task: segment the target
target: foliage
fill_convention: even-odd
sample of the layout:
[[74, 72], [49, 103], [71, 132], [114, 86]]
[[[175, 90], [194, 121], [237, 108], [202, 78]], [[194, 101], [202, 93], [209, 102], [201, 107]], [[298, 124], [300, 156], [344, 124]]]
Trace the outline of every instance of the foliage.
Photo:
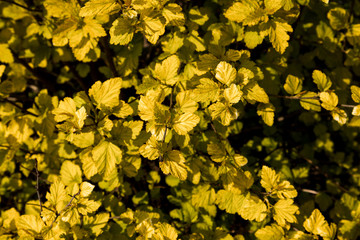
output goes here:
[[356, 81], [360, 76], [360, 1], [292, 0], [150, 0], [0, 0], [0, 204], [0, 239], [276, 239], [357, 239], [360, 235], [360, 170], [359, 166], [360, 84]]

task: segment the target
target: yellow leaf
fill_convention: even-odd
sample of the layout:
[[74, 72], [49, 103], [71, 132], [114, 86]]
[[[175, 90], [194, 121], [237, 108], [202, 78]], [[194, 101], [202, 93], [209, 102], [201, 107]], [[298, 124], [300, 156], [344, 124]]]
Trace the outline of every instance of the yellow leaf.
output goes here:
[[314, 209], [310, 217], [304, 221], [303, 225], [306, 230], [307, 231], [316, 235], [321, 235], [325, 233], [325, 229], [328, 224], [327, 223], [324, 217], [318, 209]]
[[163, 157], [164, 159], [159, 164], [160, 167], [164, 174], [170, 174], [180, 179], [181, 180], [186, 180], [187, 176], [187, 168], [185, 164], [185, 159], [180, 151], [176, 150], [172, 150], [169, 152], [165, 153]]
[[251, 84], [249, 88], [247, 89], [247, 93], [245, 96], [247, 99], [252, 100], [253, 100], [264, 103], [269, 103], [269, 98], [267, 94], [264, 90], [264, 89], [260, 87], [256, 82], [255, 84]]
[[247, 158], [239, 154], [236, 154], [233, 156], [236, 164], [240, 167], [244, 166], [246, 165], [248, 161]]
[[56, 122], [61, 122], [73, 117], [76, 111], [76, 106], [74, 100], [71, 98], [67, 97], [60, 101], [59, 106], [52, 111], [55, 116], [54, 118]]
[[196, 111], [198, 107], [198, 103], [191, 99], [190, 95], [192, 94], [188, 91], [184, 91], [179, 93], [176, 95], [176, 107], [179, 108], [180, 111], [186, 113], [192, 113]]
[[272, 169], [266, 166], [263, 166], [261, 172], [261, 179], [260, 184], [261, 184], [263, 188], [265, 188], [267, 192], [271, 192], [273, 189], [277, 188], [278, 184], [280, 180], [280, 176]]
[[273, 46], [275, 50], [281, 54], [284, 53], [289, 44], [288, 43], [288, 39], [289, 41], [290, 37], [287, 32], [292, 32], [292, 27], [285, 20], [277, 19], [275, 20], [270, 20], [268, 24], [269, 24], [269, 39]]
[[319, 70], [314, 70], [312, 74], [312, 78], [313, 78], [315, 84], [317, 84], [318, 89], [322, 92], [324, 92], [328, 90], [331, 87], [332, 83], [330, 79], [324, 73]]
[[281, 240], [285, 239], [284, 236], [285, 234], [284, 229], [276, 224], [272, 224], [269, 226], [267, 226], [260, 229], [256, 231], [255, 235], [257, 239], [262, 240]]
[[85, 119], [87, 118], [87, 115], [86, 110], [84, 106], [83, 106], [75, 112], [73, 121], [74, 125], [77, 129], [81, 129], [83, 127]]
[[160, 155], [160, 152], [161, 144], [157, 141], [155, 136], [152, 136], [147, 140], [146, 144], [142, 145], [139, 150], [139, 153], [144, 157], [150, 159], [148, 160], [153, 160], [157, 159]]
[[174, 119], [173, 127], [177, 134], [181, 135], [185, 135], [186, 134], [190, 131], [199, 123], [200, 119], [200, 117], [193, 113], [190, 113], [188, 112], [178, 116]]
[[43, 221], [41, 219], [39, 215], [35, 216], [33, 215], [23, 215], [16, 219], [16, 225], [18, 232], [19, 236], [25, 237], [42, 238], [41, 233], [45, 225]]
[[215, 70], [215, 78], [222, 83], [227, 85], [228, 86], [234, 81], [235, 81], [237, 74], [236, 69], [230, 64], [224, 61], [221, 61], [217, 66]]
[[144, 10], [140, 16], [141, 26], [144, 32], [145, 37], [147, 38], [150, 43], [155, 44], [160, 36], [164, 34], [165, 30], [165, 26], [166, 20], [162, 15], [161, 13], [155, 10], [153, 10], [149, 8], [149, 9]]
[[265, 104], [261, 103], [260, 105], [259, 103], [257, 110], [257, 114], [262, 117], [263, 121], [269, 126], [272, 126], [274, 121], [274, 116], [275, 108], [271, 103]]
[[211, 143], [207, 145], [207, 151], [209, 155], [210, 155], [212, 160], [219, 163], [225, 161], [226, 159], [227, 154], [225, 150], [222, 146], [222, 145], [214, 143]]
[[[304, 109], [309, 110], [317, 111], [321, 111], [320, 102], [318, 99], [316, 99], [318, 96], [319, 95], [313, 92], [308, 92], [302, 95], [301, 96], [300, 104]], [[315, 99], [312, 99], [313, 98]]]
[[133, 26], [132, 19], [124, 18], [118, 18], [112, 23], [112, 27], [111, 27], [109, 32], [110, 36], [110, 44], [116, 44], [125, 45], [129, 43], [133, 38], [136, 28]]
[[227, 103], [228, 102], [230, 104], [234, 104], [240, 101], [240, 100], [242, 96], [242, 91], [240, 91], [238, 86], [235, 84], [231, 84], [231, 86], [230, 87], [225, 89], [224, 92], [224, 97]]
[[122, 81], [119, 77], [117, 78], [112, 78], [102, 83], [102, 82], [98, 81], [91, 87], [89, 91], [89, 95], [94, 102], [98, 109], [102, 110], [106, 110], [111, 109], [119, 105], [119, 100], [120, 90]]
[[174, 227], [167, 223], [159, 223], [157, 226], [157, 233], [159, 233], [160, 234], [158, 238], [154, 236], [152, 237], [155, 237], [155, 240], [159, 239], [160, 240], [166, 239], [167, 240], [176, 240], [178, 239], [178, 235], [176, 230]]
[[245, 198], [245, 196], [241, 194], [235, 194], [234, 192], [230, 191], [223, 190], [219, 190], [216, 194], [216, 198], [215, 203], [218, 205], [219, 209], [224, 210], [228, 213], [233, 214], [238, 213], [240, 212], [244, 202]]
[[206, 207], [211, 205], [215, 202], [216, 198], [216, 194], [214, 188], [207, 184], [203, 185], [200, 185], [193, 189], [191, 199], [191, 203], [196, 207]]
[[89, 179], [93, 176], [98, 173], [98, 172], [95, 161], [94, 160], [92, 157], [92, 152], [90, 148], [87, 148], [81, 152], [79, 156], [82, 163], [82, 170], [84, 171], [84, 175], [85, 175], [87, 179]]
[[0, 58], [0, 62], [6, 63], [10, 63], [14, 62], [14, 59], [12, 54], [9, 48], [8, 49], [8, 44], [0, 44], [0, 53], [1, 51]]
[[297, 192], [293, 185], [291, 185], [289, 181], [282, 181], [282, 182], [278, 184], [276, 191], [277, 197], [281, 199], [291, 198], [295, 198], [297, 196]]
[[65, 185], [70, 185], [74, 183], [81, 183], [82, 181], [82, 173], [80, 168], [81, 167], [72, 162], [67, 160], [68, 161], [63, 162], [62, 166], [61, 167], [60, 173], [62, 181]]
[[266, 20], [266, 14], [265, 10], [260, 8], [259, 2], [255, 0], [243, 0], [240, 2], [236, 2], [226, 10], [224, 14], [226, 18], [227, 18], [231, 21], [233, 21], [241, 23], [244, 25], [254, 25], [258, 23], [258, 22], [262, 20]]
[[178, 75], [178, 71], [180, 67], [180, 60], [176, 55], [172, 55], [164, 60], [161, 64], [159, 63], [155, 64], [154, 77], [160, 80], [162, 84], [169, 85], [173, 85], [177, 82], [179, 78]]
[[331, 114], [334, 120], [336, 121], [341, 125], [345, 124], [347, 121], [347, 116], [346, 112], [342, 109], [340, 109], [336, 107], [337, 108], [334, 108], [331, 112]]
[[331, 111], [335, 109], [338, 103], [338, 96], [333, 92], [321, 92], [320, 95], [320, 99], [322, 102], [321, 106], [325, 108], [327, 110]]
[[348, 28], [349, 12], [343, 8], [339, 7], [337, 7], [332, 9], [327, 13], [327, 17], [329, 20], [330, 26], [335, 30], [339, 30]]
[[264, 0], [264, 3], [266, 10], [268, 14], [272, 14], [274, 13], [282, 7], [285, 3], [285, 1], [283, 0]]
[[163, 8], [162, 13], [166, 20], [166, 24], [172, 25], [175, 26], [180, 26], [184, 25], [185, 21], [185, 18], [183, 12], [182, 14], [182, 9], [178, 4], [174, 3], [169, 3]]
[[89, 197], [93, 190], [95, 186], [88, 182], [82, 182], [80, 186], [80, 196], [83, 197]]
[[302, 80], [297, 77], [292, 75], [288, 75], [286, 79], [286, 83], [284, 84], [284, 88], [287, 93], [291, 95], [294, 95], [300, 93], [302, 89]]
[[207, 78], [201, 78], [200, 81], [200, 85], [197, 85], [195, 89], [193, 91], [193, 99], [197, 101], [203, 102], [210, 101], [215, 101], [218, 99], [220, 92], [220, 86], [215, 82]]
[[80, 12], [80, 16], [84, 17], [89, 16], [93, 17], [97, 15], [102, 15], [115, 13], [121, 9], [121, 5], [115, 0], [91, 0], [87, 2], [86, 2], [84, 7], [81, 8]]
[[353, 85], [350, 87], [352, 95], [351, 96], [353, 100], [357, 103], [360, 103], [360, 87], [358, 87], [354, 85]]
[[110, 175], [115, 166], [121, 162], [122, 158], [122, 153], [121, 149], [112, 143], [108, 141], [104, 140], [99, 143], [92, 151], [92, 155], [96, 165], [97, 169], [100, 174], [104, 174], [104, 178]]
[[279, 200], [273, 207], [275, 212], [273, 217], [276, 222], [281, 226], [285, 227], [287, 223], [294, 223], [296, 222], [296, 218], [294, 214], [298, 211], [298, 207], [297, 206], [293, 204], [293, 200], [291, 199], [286, 199], [284, 200]]
[[230, 106], [226, 106], [225, 104], [221, 102], [218, 102], [213, 104], [209, 107], [210, 113], [211, 111], [211, 116], [213, 120], [220, 118], [220, 122], [225, 126], [228, 126], [232, 120], [236, 120], [239, 115], [238, 110]]
[[79, 134], [75, 134], [73, 135], [73, 139], [71, 142], [71, 143], [80, 148], [85, 148], [90, 146], [94, 144], [95, 138], [95, 132], [82, 132]]
[[258, 222], [260, 222], [264, 220], [267, 215], [267, 207], [265, 203], [258, 197], [255, 195], [248, 194], [245, 199], [241, 208], [240, 213], [241, 217], [245, 219], [246, 220], [250, 220], [250, 221], [254, 220]]
[[360, 114], [360, 105], [358, 105], [354, 107], [352, 111], [352, 115], [357, 116], [359, 116]]
[[50, 202], [51, 205], [55, 207], [56, 211], [59, 213], [66, 206], [67, 194], [66, 189], [65, 191], [65, 186], [62, 181], [58, 180], [57, 179], [50, 187], [50, 193], [49, 191], [46, 195], [46, 199]]

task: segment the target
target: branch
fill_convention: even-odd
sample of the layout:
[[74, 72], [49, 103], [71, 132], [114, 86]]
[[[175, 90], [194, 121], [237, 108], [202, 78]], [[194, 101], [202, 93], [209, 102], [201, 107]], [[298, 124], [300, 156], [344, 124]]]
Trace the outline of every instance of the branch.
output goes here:
[[113, 58], [114, 59], [112, 51], [109, 46], [108, 42], [108, 36], [100, 38], [100, 43], [103, 48], [105, 55], [106, 59], [105, 60], [106, 63], [110, 69], [112, 73], [113, 77], [118, 77], [119, 75], [117, 71], [114, 62]]
[[36, 9], [32, 9], [26, 6], [20, 4], [14, 1], [8, 0], [0, 0], [0, 2], [4, 2], [15, 5], [28, 11], [35, 12], [42, 12], [42, 10]]
[[1, 102], [6, 102], [12, 105], [21, 110], [24, 114], [28, 114], [34, 116], [34, 117], [38, 117], [38, 115], [28, 111], [24, 108], [8, 98], [3, 99], [5, 100], [1, 100]]

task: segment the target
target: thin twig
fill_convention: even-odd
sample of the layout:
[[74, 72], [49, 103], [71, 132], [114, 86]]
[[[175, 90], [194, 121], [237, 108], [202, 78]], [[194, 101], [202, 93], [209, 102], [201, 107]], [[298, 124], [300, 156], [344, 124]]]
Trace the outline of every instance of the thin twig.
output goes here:
[[304, 100], [307, 99], [314, 99], [319, 100], [319, 97], [316, 96], [312, 97], [307, 97], [291, 96], [286, 96], [272, 95], [268, 95], [271, 97], [281, 98], [288, 99]]
[[317, 195], [319, 194], [319, 192], [314, 190], [308, 189], [301, 189], [301, 191], [312, 194]]
[[112, 73], [113, 77], [118, 77], [119, 75], [116, 69], [114, 62], [114, 58], [111, 50], [108, 44], [108, 36], [100, 38], [100, 43], [103, 48], [105, 55], [106, 59], [105, 61], [110, 69]]
[[38, 163], [37, 159], [35, 159], [35, 163], [36, 179], [36, 189], [39, 202], [40, 210], [40, 216], [43, 221], [45, 224], [46, 226], [46, 222], [43, 220], [42, 213], [42, 205], [40, 192], [39, 187], [39, 178]]
[[33, 116], [38, 117], [38, 115], [28, 111], [16, 103], [12, 101], [7, 98], [3, 99], [5, 100], [1, 100], [12, 105], [16, 107], [22, 111], [23, 113], [28, 114]]
[[79, 191], [71, 197], [71, 198], [68, 204], [58, 213], [57, 212], [55, 218], [52, 222], [50, 226], [50, 230], [51, 229], [53, 225], [56, 221], [59, 216], [68, 208], [71, 206], [72, 202], [76, 197], [76, 196], [80, 194], [80, 188]]

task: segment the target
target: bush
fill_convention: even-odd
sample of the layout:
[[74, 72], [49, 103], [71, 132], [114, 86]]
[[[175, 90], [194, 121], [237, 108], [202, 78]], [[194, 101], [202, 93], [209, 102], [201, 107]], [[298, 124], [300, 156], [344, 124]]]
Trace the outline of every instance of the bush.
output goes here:
[[292, 0], [150, 0], [1, 0], [0, 5], [0, 167], [1, 239], [263, 239], [357, 239], [360, 235], [360, 169], [359, 165], [360, 89], [358, 79], [360, 75], [360, 1]]

